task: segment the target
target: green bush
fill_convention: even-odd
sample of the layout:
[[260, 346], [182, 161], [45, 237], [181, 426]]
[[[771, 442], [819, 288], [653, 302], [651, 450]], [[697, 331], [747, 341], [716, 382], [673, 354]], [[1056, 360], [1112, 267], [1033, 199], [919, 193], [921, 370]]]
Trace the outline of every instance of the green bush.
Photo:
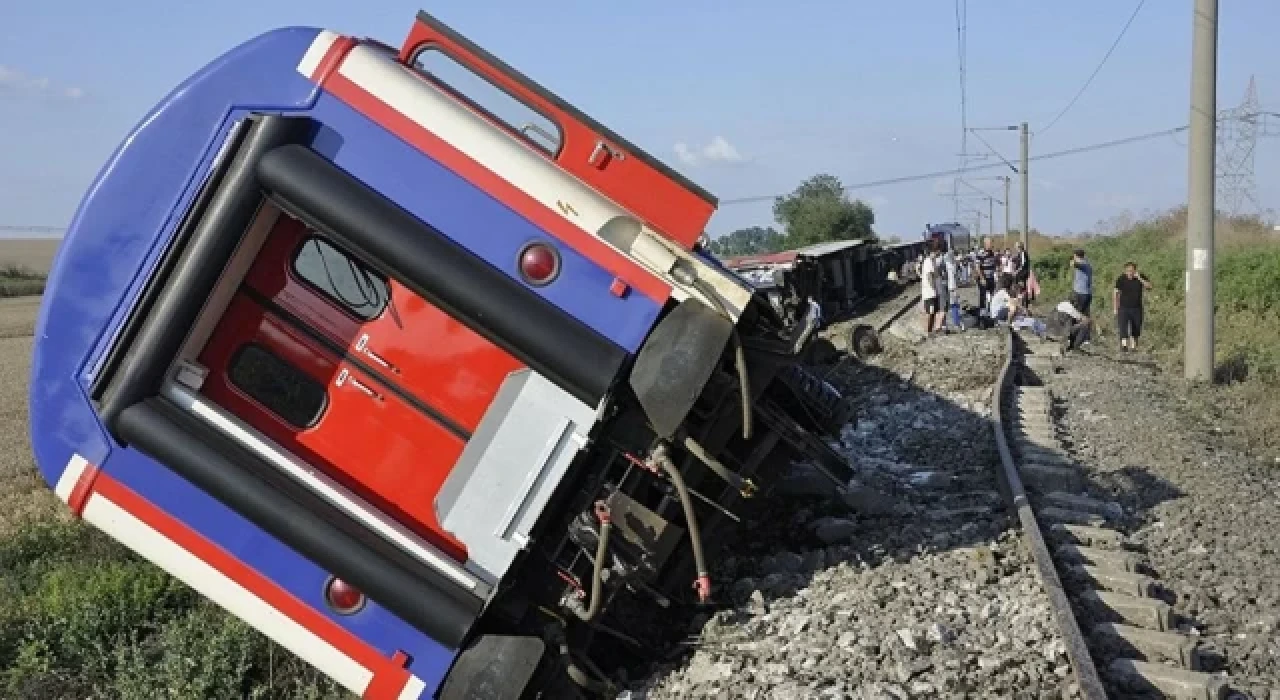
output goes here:
[[13, 264], [0, 264], [0, 297], [11, 297], [41, 295], [44, 291], [46, 282], [46, 275], [39, 273], [24, 266]]
[[25, 266], [10, 263], [0, 265], [0, 277], [15, 279], [40, 280], [42, 282], [47, 276]]
[[0, 693], [9, 698], [106, 698], [126, 700], [160, 697], [173, 698], [329, 698], [350, 697], [341, 688], [246, 625], [206, 601], [188, 587], [91, 528], [76, 522], [45, 522], [32, 524], [0, 544]]
[[[1226, 219], [1218, 221], [1215, 263], [1215, 351], [1219, 366], [1217, 374], [1222, 381], [1258, 381], [1269, 384], [1280, 384], [1280, 241], [1263, 224], [1247, 219]], [[1171, 371], [1181, 372], [1184, 331], [1185, 212], [1175, 211], [1137, 224], [1120, 235], [1090, 238], [1081, 244], [1094, 268], [1094, 315], [1100, 330], [1099, 342], [1114, 342], [1111, 291], [1126, 262], [1134, 261], [1154, 285], [1147, 298], [1142, 346]], [[1042, 288], [1042, 308], [1069, 296], [1071, 277], [1067, 261], [1075, 245], [1063, 244], [1034, 251], [1034, 267]]]
[[38, 296], [44, 293], [46, 283], [44, 279], [17, 278], [0, 276], [0, 297]]

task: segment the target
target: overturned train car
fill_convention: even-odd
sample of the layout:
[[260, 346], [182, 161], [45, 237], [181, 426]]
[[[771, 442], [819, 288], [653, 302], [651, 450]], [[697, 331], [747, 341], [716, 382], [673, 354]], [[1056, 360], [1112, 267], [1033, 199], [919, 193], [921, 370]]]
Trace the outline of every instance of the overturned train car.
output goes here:
[[800, 452], [817, 458], [838, 482], [848, 476], [821, 437], [832, 399], [794, 363], [795, 336], [771, 306], [699, 245], [715, 197], [423, 12], [400, 49], [316, 28], [285, 28], [254, 38], [210, 63], [160, 102], [123, 141], [86, 194], [54, 263], [37, 328], [30, 395], [31, 437], [40, 471], [72, 511], [249, 623], [364, 698], [514, 698], [540, 689], [548, 698], [611, 690], [597, 663], [603, 653], [638, 653], [718, 593], [707, 558], [743, 503], [768, 483], [770, 465]]
[[927, 249], [927, 240], [883, 246], [873, 241], [848, 240], [824, 243], [776, 253], [731, 257], [724, 262], [727, 267], [760, 292], [786, 324], [793, 327], [803, 325], [813, 304], [817, 305], [824, 322], [836, 321], [853, 313], [864, 301], [878, 297], [895, 288], [897, 282], [906, 281], [903, 270]]

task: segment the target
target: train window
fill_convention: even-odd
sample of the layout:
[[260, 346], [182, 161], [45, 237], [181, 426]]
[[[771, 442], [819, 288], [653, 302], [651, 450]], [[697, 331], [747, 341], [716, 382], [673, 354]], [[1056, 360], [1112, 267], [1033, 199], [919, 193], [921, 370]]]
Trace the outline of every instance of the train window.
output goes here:
[[372, 320], [381, 314], [389, 301], [390, 289], [386, 280], [354, 258], [319, 237], [311, 236], [304, 241], [294, 256], [293, 265], [296, 274], [331, 300], [363, 321]]
[[552, 156], [558, 154], [561, 144], [561, 131], [556, 123], [457, 61], [439, 49], [428, 47], [418, 52], [413, 61], [413, 68], [442, 86], [471, 106], [520, 135], [528, 142]]
[[276, 355], [256, 344], [248, 344], [239, 348], [231, 359], [228, 369], [228, 379], [236, 387], [296, 429], [304, 429], [314, 426], [323, 413], [327, 403], [326, 387]]

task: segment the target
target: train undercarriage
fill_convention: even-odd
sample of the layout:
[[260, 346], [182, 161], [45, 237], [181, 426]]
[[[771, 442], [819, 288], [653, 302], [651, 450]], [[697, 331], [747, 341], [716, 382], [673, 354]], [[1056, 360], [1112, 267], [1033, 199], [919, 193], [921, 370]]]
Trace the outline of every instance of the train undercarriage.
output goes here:
[[[813, 460], [839, 486], [852, 475], [844, 460], [826, 445], [848, 418], [852, 404], [794, 361], [792, 332], [765, 309], [741, 340], [749, 373], [745, 399], [732, 345], [723, 354], [682, 422], [667, 434], [659, 434], [633, 391], [615, 397], [596, 428], [594, 441], [571, 468], [557, 501], [548, 504], [537, 539], [480, 622], [479, 648], [472, 661], [465, 652], [449, 677], [460, 684], [471, 674], [509, 675], [512, 667], [526, 669], [533, 678], [525, 696], [564, 697], [571, 691], [590, 697], [611, 696], [610, 670], [655, 661], [668, 652], [694, 616], [721, 605], [727, 593], [710, 575], [716, 559], [740, 534], [740, 523], [793, 459]], [[520, 649], [527, 661], [497, 668], [493, 638]]]

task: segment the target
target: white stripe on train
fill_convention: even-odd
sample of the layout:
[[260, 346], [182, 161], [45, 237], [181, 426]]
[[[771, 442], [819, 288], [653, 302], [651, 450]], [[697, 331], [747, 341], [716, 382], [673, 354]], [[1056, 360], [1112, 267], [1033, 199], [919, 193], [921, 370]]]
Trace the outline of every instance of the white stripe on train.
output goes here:
[[[82, 514], [84, 519], [133, 551], [164, 570], [315, 667], [357, 695], [362, 695], [373, 681], [374, 673], [338, 648], [277, 609], [243, 586], [101, 494], [91, 493], [85, 503]], [[77, 453], [69, 461], [55, 488], [60, 499], [67, 503], [89, 464]], [[425, 683], [412, 673], [398, 696], [399, 700], [416, 700], [425, 689]]]
[[[385, 54], [361, 43], [348, 53], [339, 70], [340, 74], [385, 104], [453, 146], [469, 158], [529, 195], [556, 215], [616, 249], [672, 287], [672, 296], [680, 300], [699, 293], [678, 283], [669, 273], [671, 261], [678, 257], [698, 271], [700, 277], [710, 283], [735, 318], [749, 302], [752, 291], [735, 278], [703, 262], [698, 257], [666, 242], [660, 235], [640, 223], [630, 213], [540, 155], [531, 146], [494, 126], [447, 94], [423, 81], [413, 70], [388, 59]], [[311, 79], [320, 55], [335, 41], [323, 33], [306, 53], [297, 70]], [[562, 202], [571, 205], [571, 214], [560, 207]]]
[[302, 461], [228, 412], [194, 392], [173, 382], [166, 382], [162, 389], [162, 394], [187, 412], [214, 427], [254, 454], [262, 458], [283, 473], [353, 518], [372, 531], [430, 567], [446, 576], [473, 595], [483, 599], [491, 592], [489, 584], [496, 584], [496, 580], [482, 582], [455, 561], [401, 524], [379, 512], [348, 489], [342, 486], [318, 469]]
[[319, 65], [330, 48], [340, 35], [330, 30], [322, 30], [316, 37], [304, 55], [297, 68], [305, 77], [311, 79]]

